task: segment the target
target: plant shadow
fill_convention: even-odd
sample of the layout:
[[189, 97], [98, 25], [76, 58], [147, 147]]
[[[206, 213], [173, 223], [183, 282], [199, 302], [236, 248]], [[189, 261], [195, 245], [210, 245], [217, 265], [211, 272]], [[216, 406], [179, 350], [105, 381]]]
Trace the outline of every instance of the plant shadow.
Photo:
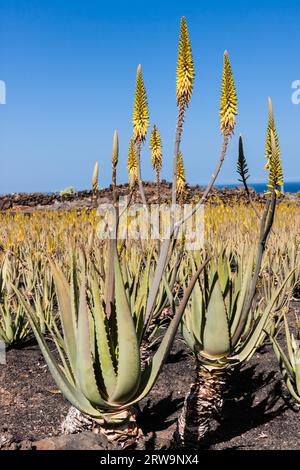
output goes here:
[[157, 448], [156, 445], [158, 432], [167, 431], [177, 420], [177, 413], [183, 405], [184, 398], [173, 398], [173, 391], [169, 395], [154, 403], [149, 399], [139, 415], [138, 423], [142, 430], [144, 435], [149, 435], [149, 437], [145, 443], [145, 448], [149, 450]]
[[222, 415], [215, 430], [209, 433], [200, 448], [207, 449], [219, 443], [225, 443], [229, 441], [233, 438], [239, 436], [272, 420], [283, 413], [289, 407], [289, 403], [283, 399], [283, 394], [281, 382], [276, 379], [276, 372], [272, 371], [267, 374], [263, 372], [256, 373], [256, 364], [248, 367], [236, 368], [232, 373], [230, 377], [230, 387], [225, 395]]

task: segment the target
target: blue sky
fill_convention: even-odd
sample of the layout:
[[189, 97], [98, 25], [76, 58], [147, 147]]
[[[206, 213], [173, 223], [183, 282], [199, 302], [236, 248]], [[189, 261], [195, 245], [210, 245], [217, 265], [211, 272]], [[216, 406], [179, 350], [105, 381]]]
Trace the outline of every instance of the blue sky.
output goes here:
[[[228, 49], [234, 74], [239, 102], [238, 123], [219, 182], [236, 182], [237, 136], [242, 133], [252, 181], [264, 181], [264, 148], [267, 114], [267, 96], [272, 96], [281, 146], [285, 180], [300, 180], [299, 151], [300, 106], [291, 104], [292, 82], [300, 78], [299, 36], [300, 10], [298, 1], [202, 1], [154, 0], [146, 2], [132, 0], [108, 2], [96, 0], [0, 0], [0, 79], [7, 83], [7, 104], [0, 107], [0, 193], [23, 191], [55, 191], [71, 185], [78, 189], [89, 188], [94, 161], [98, 158], [100, 167], [100, 186], [110, 184], [110, 163], [111, 143], [114, 129], [118, 128], [120, 140], [120, 160], [118, 179], [121, 183], [127, 180], [126, 164], [128, 143], [132, 133], [132, 106], [137, 64], [141, 63], [148, 95], [151, 124], [156, 123], [162, 134], [164, 158], [163, 177], [170, 179], [176, 115], [175, 76], [179, 22], [182, 15], [186, 16], [190, 32], [196, 75], [193, 97], [186, 116], [182, 147], [188, 182], [204, 184], [212, 173], [221, 145], [218, 114], [223, 50]], [[143, 179], [153, 179], [148, 142], [142, 151]]]

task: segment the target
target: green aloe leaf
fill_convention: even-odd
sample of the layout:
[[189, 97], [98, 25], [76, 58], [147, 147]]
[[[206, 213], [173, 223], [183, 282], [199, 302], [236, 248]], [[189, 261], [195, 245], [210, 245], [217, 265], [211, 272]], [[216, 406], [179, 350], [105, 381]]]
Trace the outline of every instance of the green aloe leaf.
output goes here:
[[19, 299], [25, 310], [31, 326], [52, 376], [58, 387], [67, 400], [80, 411], [94, 417], [100, 417], [100, 412], [92, 406], [82, 393], [77, 390], [73, 385], [69, 383], [65, 376], [62, 372], [56, 360], [53, 356], [35, 320], [35, 313], [31, 307], [26, 301], [22, 295], [17, 289], [13, 287]]
[[[232, 340], [232, 345], [235, 346], [241, 338], [235, 335], [235, 334], [239, 325], [241, 320], [241, 316], [243, 309], [247, 296], [251, 280], [253, 268], [254, 254], [254, 248], [250, 253], [248, 258], [248, 262], [247, 269], [244, 275], [242, 271], [240, 274], [242, 280], [242, 284], [237, 303], [236, 311], [231, 323], [230, 328]], [[246, 319], [247, 322], [247, 316]]]
[[292, 367], [288, 359], [283, 350], [276, 339], [271, 337], [270, 336], [270, 340], [273, 346], [274, 352], [282, 370], [284, 369], [288, 375], [293, 381], [294, 378], [294, 372]]
[[200, 286], [199, 281], [197, 281], [194, 288], [192, 293], [191, 312], [190, 314], [191, 316], [192, 332], [195, 337], [200, 345], [203, 343], [201, 338], [202, 334], [203, 318], [203, 299], [202, 292]]
[[287, 387], [293, 398], [299, 403], [300, 403], [300, 396], [296, 393], [293, 385], [290, 379], [288, 377], [285, 381]]
[[288, 323], [286, 316], [285, 314], [284, 317], [284, 322], [286, 338], [286, 341], [289, 357], [291, 365], [292, 363], [293, 365], [294, 357], [292, 343], [292, 339], [290, 333]]
[[113, 363], [112, 356], [111, 356], [109, 340], [107, 334], [107, 327], [105, 314], [101, 300], [99, 287], [97, 281], [93, 277], [92, 285], [92, 289], [94, 305], [93, 314], [94, 318], [97, 342], [98, 351], [101, 368], [103, 379], [109, 399], [111, 398], [116, 388], [117, 378]]
[[211, 292], [207, 310], [203, 334], [203, 354], [215, 357], [222, 357], [230, 352], [230, 340], [228, 319], [223, 297], [219, 280], [217, 275], [211, 288]]
[[72, 316], [75, 329], [76, 329], [79, 304], [78, 294], [79, 290], [78, 282], [76, 273], [77, 271], [76, 260], [75, 255], [76, 254], [72, 253], [71, 262], [71, 296], [70, 294], [71, 300]]
[[84, 273], [80, 290], [77, 337], [77, 372], [79, 385], [86, 398], [91, 402], [104, 408], [106, 404], [99, 391], [95, 376], [93, 360], [92, 359], [91, 343], [90, 332], [89, 315], [86, 298], [86, 282], [85, 275]]
[[198, 270], [191, 280], [178, 307], [175, 315], [170, 323], [168, 328], [158, 349], [154, 355], [150, 363], [143, 372], [140, 387], [134, 399], [128, 406], [132, 405], [145, 397], [151, 390], [154, 385], [173, 343], [174, 338], [181, 320], [192, 291], [199, 276], [209, 260], [207, 260]]
[[183, 337], [185, 342], [190, 349], [195, 352], [196, 341], [195, 340], [194, 336], [191, 331], [189, 331], [183, 320], [180, 324], [180, 331]]
[[297, 392], [300, 399], [300, 358], [298, 353], [295, 358], [295, 377]]
[[64, 275], [61, 270], [54, 262], [50, 261], [51, 269], [56, 289], [62, 326], [64, 335], [66, 350], [72, 371], [75, 373], [76, 367], [76, 358], [77, 354], [76, 341], [76, 321], [73, 310], [70, 292], [70, 287]]
[[225, 294], [227, 290], [229, 282], [230, 277], [229, 276], [229, 272], [228, 265], [222, 256], [219, 257], [218, 266], [218, 278], [220, 283], [221, 291]]
[[111, 399], [113, 403], [123, 404], [131, 400], [137, 390], [139, 385], [141, 372], [140, 365], [140, 357], [139, 346], [134, 323], [126, 294], [117, 253], [115, 252], [114, 260], [115, 282], [115, 292], [116, 314], [118, 333], [119, 356], [117, 376], [117, 383], [115, 391]]
[[280, 287], [277, 289], [268, 305], [265, 310], [256, 326], [235, 356], [236, 356], [242, 361], [246, 360], [253, 352], [257, 345], [258, 341], [267, 321], [275, 303], [278, 297], [284, 288], [289, 279], [293, 275], [294, 270], [290, 272], [290, 273]]

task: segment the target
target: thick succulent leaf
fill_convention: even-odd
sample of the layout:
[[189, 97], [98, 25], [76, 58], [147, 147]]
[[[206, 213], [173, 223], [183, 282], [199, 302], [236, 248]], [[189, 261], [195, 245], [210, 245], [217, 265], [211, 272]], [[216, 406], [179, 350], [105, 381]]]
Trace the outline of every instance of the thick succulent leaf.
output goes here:
[[[202, 344], [201, 338], [202, 334], [202, 330], [204, 317], [203, 298], [203, 294], [201, 289], [200, 280], [198, 279], [193, 289], [191, 296], [191, 301], [186, 310], [182, 323], [186, 323], [187, 329], [191, 332], [194, 337], [193, 341], [197, 340], [198, 344]], [[190, 256], [191, 268], [193, 276], [197, 270], [197, 263], [200, 257], [200, 253], [197, 252], [194, 256]]]
[[263, 330], [271, 312], [278, 297], [281, 293], [292, 274], [293, 274], [294, 270], [287, 276], [284, 282], [277, 290], [274, 294], [271, 300], [267, 306], [259, 321], [247, 339], [243, 344], [238, 352], [236, 356], [242, 361], [246, 360], [257, 346], [257, 344]]
[[[137, 316], [137, 320], [139, 321], [139, 317], [142, 311], [144, 313], [146, 308], [147, 296], [148, 298], [149, 284], [150, 272], [151, 262], [152, 256], [148, 256], [147, 262], [144, 270], [141, 274], [141, 278], [139, 288], [137, 294], [137, 298], [135, 306], [135, 311]], [[138, 273], [136, 275], [136, 279], [137, 283], [139, 279]], [[141, 272], [139, 271], [136, 272], [139, 273]]]
[[[162, 283], [159, 289], [156, 299], [156, 304], [153, 310], [152, 318], [158, 318], [165, 307], [166, 309], [168, 302], [172, 309], [172, 305], [175, 301], [172, 292], [175, 284], [178, 271], [179, 263], [179, 257], [171, 268], [167, 271], [167, 275], [163, 272], [162, 279]], [[158, 259], [157, 255], [153, 252], [153, 257], [158, 265]]]
[[271, 343], [272, 343], [275, 355], [280, 365], [281, 371], [285, 370], [286, 372], [293, 381], [294, 379], [294, 372], [292, 366], [283, 350], [276, 339], [271, 337], [270, 336]]
[[241, 316], [248, 292], [252, 275], [253, 267], [254, 252], [253, 249], [249, 256], [247, 268], [245, 274], [241, 273], [238, 275], [242, 276], [242, 286], [238, 298], [236, 310], [234, 315], [231, 321], [230, 329], [232, 340], [232, 345], [235, 346], [238, 342], [240, 338], [234, 336], [241, 320]]
[[83, 277], [80, 294], [78, 320], [77, 343], [77, 371], [78, 381], [82, 392], [89, 401], [97, 405], [102, 407], [106, 405], [105, 401], [101, 395], [96, 381], [92, 357], [91, 344], [89, 319], [89, 315], [86, 298], [86, 285], [85, 274]]
[[232, 324], [237, 310], [238, 302], [239, 297], [241, 289], [241, 277], [237, 276], [233, 282], [234, 282], [232, 296], [231, 301], [230, 312], [228, 312], [229, 318], [230, 328], [231, 333], [232, 331]]
[[213, 283], [208, 305], [203, 333], [203, 354], [214, 357], [222, 357], [230, 352], [230, 340], [228, 319], [223, 297], [218, 277], [217, 276]]
[[154, 385], [172, 346], [174, 338], [181, 320], [192, 291], [198, 278], [208, 261], [208, 259], [198, 270], [191, 280], [187, 288], [175, 314], [168, 328], [158, 349], [154, 355], [149, 365], [145, 369], [142, 374], [142, 380], [138, 391], [133, 401], [127, 405], [132, 405], [145, 397], [150, 391]]
[[60, 316], [63, 330], [67, 356], [69, 360], [71, 368], [74, 374], [76, 370], [76, 358], [77, 354], [76, 341], [76, 319], [74, 318], [74, 314], [70, 292], [70, 287], [64, 275], [61, 270], [54, 262], [50, 261], [51, 269], [56, 289], [57, 297], [58, 299]]
[[286, 342], [289, 356], [290, 362], [292, 365], [294, 361], [294, 356], [293, 351], [291, 334], [290, 333], [288, 323], [286, 316], [285, 314], [284, 316], [284, 322], [286, 338]]
[[111, 399], [113, 403], [123, 404], [131, 400], [137, 390], [139, 385], [141, 372], [140, 365], [140, 357], [139, 346], [134, 323], [126, 294], [117, 253], [115, 253], [114, 259], [115, 281], [115, 292], [116, 314], [118, 333], [118, 337], [119, 355], [117, 377], [117, 383], [115, 391]]
[[300, 403], [300, 395], [297, 394], [294, 388], [293, 384], [289, 378], [286, 378], [285, 382], [286, 382], [287, 387], [292, 397], [299, 403]]
[[191, 350], [191, 351], [195, 351], [196, 342], [194, 336], [191, 331], [189, 331], [184, 321], [181, 321], [180, 326], [180, 331], [183, 337], [185, 342], [187, 345]]
[[61, 361], [61, 363], [60, 368], [69, 383], [76, 387], [76, 384], [69, 366], [67, 362], [64, 354], [59, 343], [59, 342], [56, 337], [52, 333], [52, 339], [54, 342], [60, 357]]
[[74, 325], [75, 331], [76, 331], [79, 302], [78, 294], [79, 290], [78, 282], [77, 277], [77, 269], [76, 262], [75, 253], [72, 253], [71, 264], [71, 293], [70, 298], [71, 302], [72, 314]]
[[147, 305], [147, 308], [145, 316], [145, 325], [148, 325], [150, 323], [153, 310], [159, 289], [161, 282], [162, 276], [164, 272], [166, 267], [166, 263], [170, 246], [171, 246], [171, 238], [166, 238], [163, 242], [161, 247], [160, 256], [156, 267], [154, 276], [153, 281], [150, 288]]
[[299, 353], [295, 358], [295, 377], [297, 392], [300, 398], [300, 362]]
[[117, 248], [117, 239], [109, 239], [107, 242], [108, 249], [107, 260], [106, 270], [105, 285], [105, 307], [108, 318], [111, 316], [111, 311], [114, 298], [114, 291], [115, 287], [114, 282], [114, 253]]
[[100, 417], [100, 412], [94, 408], [81, 392], [76, 389], [66, 378], [52, 354], [35, 320], [35, 313], [19, 291], [15, 289], [17, 295], [26, 312], [27, 316], [40, 348], [54, 380], [57, 386], [68, 401], [75, 407], [82, 412], [95, 417]]
[[105, 385], [107, 394], [109, 399], [111, 398], [115, 390], [117, 379], [110, 350], [110, 345], [109, 340], [107, 334], [107, 329], [105, 313], [101, 302], [100, 293], [97, 281], [94, 278], [92, 282], [92, 287], [94, 306], [93, 312], [97, 342], [98, 352], [103, 380]]
[[143, 337], [144, 321], [144, 316], [145, 308], [143, 305], [140, 310], [139, 314], [136, 318], [135, 322], [135, 326], [138, 343], [140, 345], [142, 341]]
[[193, 334], [200, 346], [202, 344], [201, 340], [203, 325], [204, 318], [203, 305], [203, 297], [199, 281], [197, 281], [193, 290], [191, 297], [191, 308], [190, 312], [192, 329]]
[[174, 298], [168, 281], [166, 278], [165, 274], [163, 274], [162, 279], [162, 280], [166, 295], [166, 299], [169, 303], [169, 304], [171, 307], [174, 303]]
[[221, 290], [223, 293], [223, 295], [226, 291], [228, 287], [229, 281], [229, 274], [228, 265], [222, 256], [219, 257], [218, 266], [218, 277], [220, 284]]

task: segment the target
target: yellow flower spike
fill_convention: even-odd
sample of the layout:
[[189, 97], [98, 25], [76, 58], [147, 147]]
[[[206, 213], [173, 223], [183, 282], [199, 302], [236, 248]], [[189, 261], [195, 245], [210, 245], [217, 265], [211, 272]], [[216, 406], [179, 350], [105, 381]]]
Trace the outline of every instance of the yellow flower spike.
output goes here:
[[265, 169], [269, 169], [269, 162], [272, 157], [271, 135], [271, 131], [273, 131], [274, 136], [275, 140], [276, 148], [278, 155], [280, 155], [280, 149], [278, 135], [275, 123], [272, 101], [270, 97], [268, 99], [268, 124], [266, 140], [266, 144], [265, 157], [267, 160], [267, 162], [265, 166]]
[[157, 175], [157, 176], [159, 180], [159, 174], [161, 170], [162, 166], [162, 150], [161, 137], [159, 131], [156, 126], [157, 125], [154, 125], [151, 133], [150, 140], [150, 145], [152, 164], [153, 168], [155, 171]]
[[138, 140], [143, 141], [145, 140], [149, 124], [149, 118], [146, 91], [142, 75], [142, 69], [140, 64], [137, 69], [136, 84], [135, 96], [134, 100], [133, 119], [134, 140], [135, 142]]
[[[269, 183], [267, 184], [268, 188], [275, 190], [276, 194], [280, 194], [279, 188], [283, 185], [283, 175], [280, 158], [279, 157], [279, 151], [278, 140], [276, 141], [275, 135], [272, 129], [270, 129], [270, 135], [271, 155], [269, 161], [268, 167], [269, 171], [269, 175], [268, 179]], [[270, 191], [267, 192], [270, 193]]]
[[181, 197], [184, 193], [186, 181], [185, 174], [185, 170], [183, 161], [183, 157], [182, 152], [179, 152], [178, 156], [177, 171], [177, 194]]
[[137, 172], [137, 159], [135, 150], [134, 145], [134, 141], [135, 140], [131, 139], [129, 144], [128, 155], [127, 165], [129, 180], [130, 187], [133, 187], [137, 182], [138, 177]]
[[194, 81], [194, 66], [191, 47], [188, 30], [185, 18], [186, 17], [182, 17], [180, 27], [180, 33], [178, 49], [177, 72], [176, 88], [177, 104], [186, 107], [188, 106], [192, 93]]
[[224, 53], [223, 71], [222, 78], [221, 96], [220, 105], [220, 125], [221, 131], [223, 135], [230, 136], [233, 134], [236, 121], [237, 109], [237, 98], [233, 76], [228, 54], [226, 50]]
[[[268, 99], [268, 123], [266, 141], [266, 147], [265, 156], [267, 160], [265, 167], [266, 170], [269, 170], [268, 182], [267, 187], [271, 189], [275, 190], [276, 194], [280, 194], [279, 188], [283, 185], [283, 175], [280, 157], [280, 149], [279, 140], [274, 117], [272, 101], [270, 97]], [[268, 195], [271, 191], [267, 191]]]

